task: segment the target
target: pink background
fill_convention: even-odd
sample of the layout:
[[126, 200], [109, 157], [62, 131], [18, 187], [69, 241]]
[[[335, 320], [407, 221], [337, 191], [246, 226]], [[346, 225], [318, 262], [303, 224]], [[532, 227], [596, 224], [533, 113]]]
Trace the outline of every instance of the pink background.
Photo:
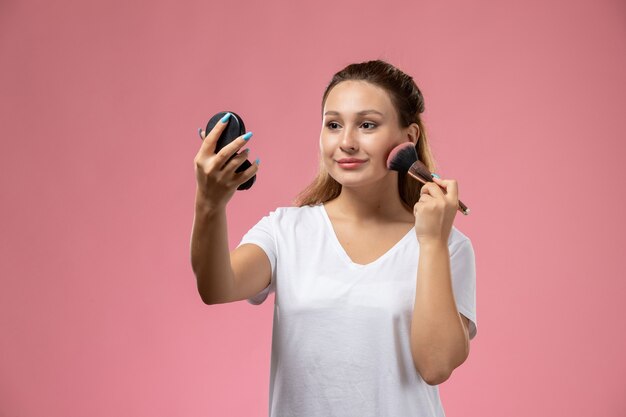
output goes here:
[[314, 176], [317, 165], [321, 96], [333, 73], [349, 63], [382, 57], [414, 76], [426, 98], [425, 121], [442, 177], [458, 179], [461, 198], [473, 209], [470, 216], [457, 215], [455, 225], [472, 239], [477, 257], [478, 336], [472, 341], [470, 358], [440, 388], [447, 416], [626, 416], [624, 295], [624, 172], [626, 88], [626, 7], [623, 1], [397, 2], [294, 2], [116, 1], [4, 1], [0, 5], [1, 246], [0, 331], [0, 416], [263, 416], [267, 413], [273, 296], [258, 308], [243, 302], [215, 307], [202, 304], [188, 258], [195, 185], [193, 159], [201, 143], [196, 133], [215, 112], [227, 109], [239, 112], [252, 132], [250, 159], [262, 158], [257, 180], [252, 190], [236, 193], [228, 208], [230, 247], [261, 217], [278, 206], [290, 205], [293, 198]]

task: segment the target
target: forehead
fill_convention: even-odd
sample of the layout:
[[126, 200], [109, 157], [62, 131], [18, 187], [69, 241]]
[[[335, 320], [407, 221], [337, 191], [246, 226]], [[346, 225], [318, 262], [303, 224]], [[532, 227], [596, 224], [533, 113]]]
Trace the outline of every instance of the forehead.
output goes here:
[[382, 88], [365, 81], [358, 81], [350, 80], [341, 82], [332, 88], [327, 97], [323, 111], [330, 110], [337, 111], [341, 113], [355, 113], [364, 109], [375, 109], [387, 114], [394, 109], [390, 98], [387, 92]]

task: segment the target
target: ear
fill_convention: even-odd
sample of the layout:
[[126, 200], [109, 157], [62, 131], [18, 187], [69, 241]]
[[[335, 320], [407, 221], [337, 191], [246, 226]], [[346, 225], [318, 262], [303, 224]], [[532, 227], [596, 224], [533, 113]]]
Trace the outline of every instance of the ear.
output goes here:
[[406, 133], [407, 139], [409, 139], [412, 143], [416, 145], [418, 141], [420, 133], [420, 129], [418, 124], [417, 123], [413, 123], [406, 128]]

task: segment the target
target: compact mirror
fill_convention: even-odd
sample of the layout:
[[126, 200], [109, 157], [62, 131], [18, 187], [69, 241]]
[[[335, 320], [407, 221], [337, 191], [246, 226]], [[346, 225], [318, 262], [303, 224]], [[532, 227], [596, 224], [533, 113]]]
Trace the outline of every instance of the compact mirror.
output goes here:
[[[246, 133], [244, 122], [241, 117], [234, 112], [230, 111], [224, 111], [218, 113], [211, 117], [206, 127], [205, 132], [208, 134], [226, 113], [231, 113], [226, 127], [218, 139], [216, 145], [215, 153], [216, 153], [233, 140]], [[256, 179], [256, 174], [245, 182], [237, 187], [237, 190], [247, 190], [252, 186]], [[247, 159], [234, 171], [238, 173], [245, 170], [252, 165]], [[228, 162], [239, 153], [235, 153], [226, 161]]]

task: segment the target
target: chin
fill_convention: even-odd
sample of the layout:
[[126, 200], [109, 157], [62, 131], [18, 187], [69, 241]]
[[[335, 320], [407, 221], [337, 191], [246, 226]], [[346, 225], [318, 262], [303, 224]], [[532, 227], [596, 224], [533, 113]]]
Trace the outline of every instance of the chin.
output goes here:
[[353, 172], [354, 173], [343, 173], [329, 172], [329, 175], [336, 181], [343, 186], [348, 187], [361, 187], [374, 185], [381, 182], [383, 182], [387, 179], [384, 177], [373, 177], [366, 174]]

